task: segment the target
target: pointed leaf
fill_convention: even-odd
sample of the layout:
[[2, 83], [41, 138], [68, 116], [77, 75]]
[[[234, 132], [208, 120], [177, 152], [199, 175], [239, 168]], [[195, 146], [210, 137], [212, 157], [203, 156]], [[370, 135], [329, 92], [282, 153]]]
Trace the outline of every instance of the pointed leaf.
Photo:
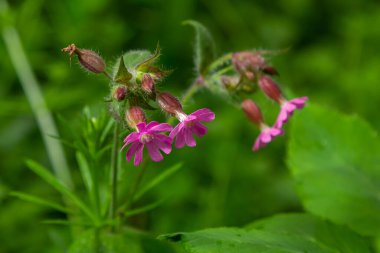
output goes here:
[[207, 28], [200, 23], [196, 21], [192, 20], [188, 20], [183, 22], [184, 25], [189, 25], [193, 27], [195, 31], [195, 35], [194, 52], [195, 55], [194, 60], [195, 64], [195, 68], [198, 74], [204, 75], [206, 73], [209, 66], [211, 62], [215, 59], [216, 55], [216, 50], [215, 43], [212, 37]]
[[114, 80], [115, 82], [123, 84], [128, 84], [131, 79], [132, 79], [132, 75], [128, 70], [125, 65], [123, 57], [120, 57], [118, 69], [115, 75]]
[[71, 211], [69, 210], [60, 204], [47, 200], [43, 199], [39, 197], [24, 193], [20, 192], [11, 192], [10, 195], [14, 196], [22, 200], [34, 203], [40, 205], [44, 206], [49, 207], [62, 212], [68, 213]]
[[31, 160], [27, 160], [26, 164], [30, 169], [58, 191], [65, 197], [72, 201], [73, 205], [74, 204], [84, 212], [93, 222], [97, 222], [97, 218], [87, 206], [66, 186], [52, 175], [47, 169], [43, 167], [39, 164]]
[[124, 213], [126, 217], [128, 217], [140, 214], [151, 210], [154, 209], [160, 205], [165, 201], [165, 199], [161, 199], [157, 201], [142, 207], [127, 211]]
[[92, 178], [91, 171], [88, 164], [86, 159], [83, 153], [82, 153], [78, 151], [77, 150], [76, 155], [77, 160], [81, 174], [82, 179], [90, 196], [92, 196], [93, 190], [93, 183]]
[[145, 72], [149, 72], [150, 67], [154, 64], [155, 61], [159, 58], [160, 54], [160, 47], [158, 42], [157, 45], [157, 46], [155, 51], [153, 55], [152, 55], [147, 59], [143, 62], [137, 65], [136, 69], [139, 71]]
[[61, 225], [74, 226], [91, 226], [91, 224], [82, 222], [72, 222], [67, 220], [59, 219], [54, 219], [52, 220], [46, 220], [42, 221], [42, 223], [47, 224]]
[[137, 201], [139, 199], [147, 192], [151, 189], [153, 188], [170, 176], [180, 169], [182, 167], [182, 163], [177, 163], [177, 164], [171, 167], [160, 174], [147, 184], [139, 191], [136, 194], [133, 198], [133, 201]]
[[292, 121], [288, 158], [288, 164], [298, 184], [298, 192], [305, 208], [312, 213], [337, 223], [347, 225], [354, 230], [365, 235], [380, 235], [380, 227], [380, 140], [376, 132], [363, 120], [354, 116], [347, 116], [333, 110], [310, 104], [299, 117], [295, 117]]

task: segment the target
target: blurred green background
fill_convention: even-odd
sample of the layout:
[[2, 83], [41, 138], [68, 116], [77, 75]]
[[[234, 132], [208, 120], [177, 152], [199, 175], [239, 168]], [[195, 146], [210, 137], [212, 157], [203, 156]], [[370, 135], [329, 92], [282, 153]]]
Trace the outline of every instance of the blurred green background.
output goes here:
[[[158, 40], [162, 48], [161, 64], [175, 71], [160, 87], [180, 96], [193, 79], [192, 50], [193, 32], [190, 27], [180, 26], [183, 20], [194, 19], [208, 27], [216, 40], [219, 54], [255, 48], [264, 49], [282, 49], [290, 47], [290, 51], [272, 58], [272, 62], [281, 74], [278, 80], [284, 89], [295, 96], [307, 95], [312, 102], [335, 107], [344, 112], [359, 114], [370, 122], [376, 129], [380, 129], [380, 118], [377, 114], [380, 103], [380, 59], [379, 55], [380, 35], [380, 2], [373, 0], [339, 0], [335, 1], [287, 0], [272, 1], [256, 0], [217, 1], [203, 0], [130, 0], [64, 0], [13, 0], [9, 2], [14, 25], [18, 30], [28, 57], [40, 83], [49, 106], [55, 116], [61, 115], [73, 123], [85, 105], [99, 106], [108, 92], [108, 83], [105, 77], [85, 74], [77, 65], [75, 59], [70, 66], [67, 55], [61, 54], [60, 49], [74, 42], [80, 47], [95, 49], [112, 65], [119, 55], [131, 49], [154, 49]], [[132, 224], [155, 235], [179, 231], [186, 231], [217, 226], [240, 226], [274, 213], [301, 210], [285, 161], [287, 136], [280, 138], [258, 153], [252, 153], [251, 146], [259, 131], [245, 119], [243, 113], [207, 91], [201, 91], [185, 108], [186, 113], [208, 106], [216, 113], [216, 120], [208, 125], [209, 133], [198, 141], [198, 147], [176, 150], [161, 163], [149, 166], [149, 176], [157, 175], [161, 170], [182, 160], [185, 167], [150, 194], [149, 199], [155, 199], [170, 196], [160, 207], [136, 218]], [[48, 209], [21, 201], [7, 194], [14, 189], [59, 200], [59, 195], [25, 167], [24, 158], [30, 158], [50, 166], [40, 133], [4, 45], [4, 40], [0, 41], [0, 252], [62, 252], [70, 241], [68, 228], [43, 224], [41, 220], [61, 215]], [[262, 100], [263, 110], [270, 124], [274, 118], [272, 102]], [[72, 170], [76, 170], [72, 150], [66, 149]], [[123, 171], [140, 169], [124, 164]], [[65, 136], [66, 126], [59, 124], [60, 132]]]

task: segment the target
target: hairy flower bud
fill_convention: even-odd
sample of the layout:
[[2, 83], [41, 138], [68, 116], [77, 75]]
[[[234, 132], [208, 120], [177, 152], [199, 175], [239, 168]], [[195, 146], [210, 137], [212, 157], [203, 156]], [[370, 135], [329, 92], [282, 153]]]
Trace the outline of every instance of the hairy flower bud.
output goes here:
[[245, 52], [238, 52], [233, 54], [232, 57], [232, 62], [238, 72], [244, 72], [248, 70], [256, 70], [260, 68], [265, 64], [265, 60], [261, 53], [257, 52], [253, 52], [247, 51]]
[[156, 98], [159, 105], [164, 111], [172, 115], [175, 115], [179, 113], [183, 112], [181, 103], [180, 102], [178, 99], [169, 93], [167, 92], [162, 92], [157, 95], [157, 98]]
[[282, 93], [280, 89], [276, 83], [268, 76], [265, 75], [261, 77], [258, 82], [259, 86], [261, 89], [265, 94], [267, 96], [272, 99], [278, 103], [282, 103], [281, 102], [283, 99]]
[[154, 88], [154, 81], [151, 75], [149, 74], [144, 74], [142, 78], [141, 85], [142, 88], [145, 92], [149, 93], [149, 94], [153, 92]]
[[113, 98], [117, 101], [121, 101], [125, 99], [127, 92], [127, 87], [124, 85], [118, 85], [114, 90], [112, 96], [113, 94]]
[[126, 110], [125, 118], [128, 124], [131, 128], [136, 128], [136, 125], [142, 122], [146, 122], [146, 119], [144, 111], [139, 107], [137, 106], [133, 106], [129, 108], [128, 108], [127, 112]]
[[71, 58], [74, 53], [78, 56], [78, 59], [82, 67], [83, 67], [87, 70], [94, 73], [102, 73], [106, 70], [105, 69], [106, 66], [104, 61], [98, 54], [91, 50], [85, 49], [81, 49], [77, 48], [75, 44], [71, 44], [67, 47], [62, 49], [62, 52], [68, 52]]
[[279, 75], [278, 71], [272, 66], [268, 65], [266, 65], [261, 68], [261, 69], [265, 74], [272, 75], [272, 76]]
[[263, 123], [263, 119], [261, 111], [257, 105], [256, 103], [249, 99], [246, 99], [242, 102], [241, 107], [242, 109], [246, 115], [249, 120], [260, 127]]

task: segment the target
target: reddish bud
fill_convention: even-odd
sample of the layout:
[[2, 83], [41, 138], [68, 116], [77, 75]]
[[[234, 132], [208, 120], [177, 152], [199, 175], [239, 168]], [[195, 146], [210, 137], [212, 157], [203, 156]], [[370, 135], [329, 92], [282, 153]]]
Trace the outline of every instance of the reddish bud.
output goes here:
[[172, 115], [176, 115], [178, 113], [182, 112], [182, 106], [179, 100], [175, 97], [169, 93], [165, 92], [164, 92], [157, 94], [157, 98], [156, 98], [159, 105], [164, 111]]
[[136, 125], [142, 122], [146, 122], [146, 119], [144, 111], [139, 107], [137, 106], [133, 106], [129, 108], [128, 108], [127, 112], [126, 110], [125, 118], [128, 124], [131, 128], [136, 128]]
[[120, 85], [116, 87], [113, 92], [113, 98], [117, 101], [121, 101], [125, 99], [127, 92], [127, 87], [124, 85]]
[[272, 66], [268, 65], [266, 65], [261, 68], [264, 73], [270, 75], [279, 75], [278, 71]]
[[257, 105], [256, 103], [249, 99], [247, 99], [242, 102], [241, 107], [248, 119], [254, 123], [259, 126], [263, 124], [263, 119], [261, 111]]
[[258, 82], [259, 86], [266, 96], [272, 99], [278, 103], [280, 103], [283, 98], [282, 93], [280, 89], [276, 83], [268, 76], [265, 75], [261, 77]]
[[154, 81], [151, 75], [147, 74], [144, 74], [142, 78], [142, 81], [141, 86], [144, 91], [148, 93], [152, 93], [154, 89]]
[[81, 66], [85, 68], [87, 70], [94, 73], [102, 73], [106, 70], [105, 69], [106, 66], [104, 61], [98, 54], [93, 51], [85, 49], [81, 49], [77, 48], [75, 44], [72, 44], [67, 47], [62, 49], [62, 52], [68, 52], [71, 58], [74, 53], [77, 54], [79, 62], [80, 62]]
[[260, 68], [265, 64], [265, 60], [261, 53], [257, 52], [253, 52], [245, 51], [247, 52], [242, 52], [234, 53], [232, 57], [232, 62], [238, 72], [244, 72], [248, 70], [256, 70]]

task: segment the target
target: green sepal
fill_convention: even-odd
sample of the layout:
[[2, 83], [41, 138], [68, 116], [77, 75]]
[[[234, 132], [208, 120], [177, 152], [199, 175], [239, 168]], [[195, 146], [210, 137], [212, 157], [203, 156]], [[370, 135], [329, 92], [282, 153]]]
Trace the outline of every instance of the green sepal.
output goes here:
[[150, 69], [151, 71], [151, 67], [158, 58], [159, 58], [160, 54], [160, 47], [158, 42], [157, 45], [157, 46], [155, 51], [153, 55], [152, 55], [147, 59], [141, 63], [136, 66], [136, 70], [143, 72], [149, 72]]
[[128, 70], [125, 65], [124, 61], [123, 56], [121, 56], [119, 62], [119, 66], [115, 76], [114, 79], [115, 82], [128, 85], [130, 80], [131, 80], [133, 76], [132, 75]]

